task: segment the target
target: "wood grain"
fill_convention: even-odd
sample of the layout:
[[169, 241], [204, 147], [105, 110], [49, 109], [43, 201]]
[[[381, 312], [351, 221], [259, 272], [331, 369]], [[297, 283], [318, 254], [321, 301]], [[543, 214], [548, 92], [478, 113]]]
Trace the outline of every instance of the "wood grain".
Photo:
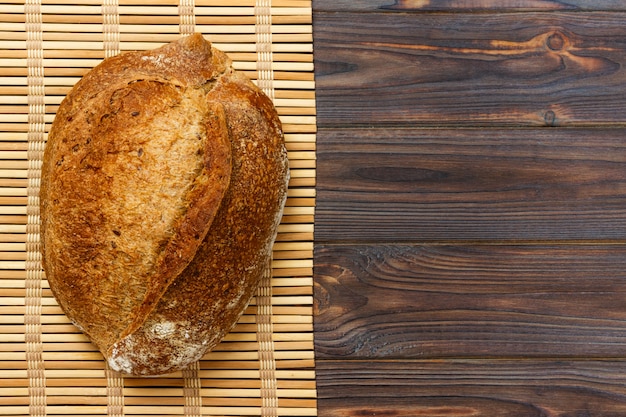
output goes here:
[[316, 216], [316, 238], [318, 242], [398, 241], [519, 240], [626, 240], [626, 131], [619, 129], [390, 129], [321, 129], [318, 135], [318, 190]]
[[538, 13], [353, 13], [316, 13], [314, 36], [318, 113], [318, 126], [326, 127], [405, 125], [526, 126], [623, 125], [626, 121], [626, 104], [622, 92], [626, 79], [626, 35], [625, 14], [616, 12]]
[[459, 360], [427, 361], [370, 361], [364, 362], [323, 360], [317, 362], [319, 410], [319, 417], [409, 416], [452, 417], [615, 417], [626, 415], [626, 367], [623, 361], [537, 361], [483, 360], [473, 361]]
[[569, 0], [565, 1], [553, 0], [423, 0], [362, 0], [358, 1], [350, 0], [315, 0], [313, 3], [315, 11], [329, 11], [336, 12], [357, 11], [361, 12], [368, 11], [383, 11], [416, 12], [434, 11], [453, 12], [457, 11], [490, 12], [548, 11], [610, 10], [615, 11], [626, 10], [626, 4], [621, 0], [599, 0], [595, 1], [583, 0]]
[[318, 131], [317, 200], [315, 224], [315, 340], [319, 416], [393, 416], [616, 417], [626, 415], [626, 308], [626, 154], [624, 86], [626, 82], [626, 3], [622, 1], [494, 0], [427, 1], [417, 0], [316, 0], [313, 4]]
[[321, 245], [316, 248], [315, 297], [315, 334], [316, 356], [321, 359], [394, 359], [458, 357], [462, 358], [525, 357], [613, 357], [626, 355], [626, 246], [506, 246], [502, 245], [484, 246], [357, 245], [351, 246]]

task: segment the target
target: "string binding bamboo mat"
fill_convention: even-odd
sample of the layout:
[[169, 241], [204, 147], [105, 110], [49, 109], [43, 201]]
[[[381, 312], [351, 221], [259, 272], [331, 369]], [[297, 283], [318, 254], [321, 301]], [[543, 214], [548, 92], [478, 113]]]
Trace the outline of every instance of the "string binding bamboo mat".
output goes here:
[[[0, 416], [99, 416], [179, 416], [315, 416], [316, 404], [312, 317], [312, 264], [315, 193], [315, 92], [313, 68], [311, 1], [298, 0], [90, 0], [4, 0], [0, 7]], [[81, 76], [104, 58], [124, 51], [151, 49], [195, 31], [200, 32], [217, 47], [228, 53], [237, 69], [242, 70], [273, 99], [282, 118], [292, 171], [287, 204], [273, 253], [273, 260], [257, 296], [226, 340], [189, 370], [156, 378], [129, 378], [109, 370], [93, 345], [70, 323], [53, 299], [40, 264], [38, 199], [41, 159], [49, 127], [63, 97]]]

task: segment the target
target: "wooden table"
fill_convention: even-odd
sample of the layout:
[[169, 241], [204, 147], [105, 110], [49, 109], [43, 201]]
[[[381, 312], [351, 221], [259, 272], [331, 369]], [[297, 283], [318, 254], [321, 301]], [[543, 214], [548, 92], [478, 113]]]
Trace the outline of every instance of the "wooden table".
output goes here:
[[315, 265], [315, 342], [320, 416], [626, 416], [626, 99], [626, 3], [618, 0], [518, 1], [313, 0], [318, 124], [318, 145]]

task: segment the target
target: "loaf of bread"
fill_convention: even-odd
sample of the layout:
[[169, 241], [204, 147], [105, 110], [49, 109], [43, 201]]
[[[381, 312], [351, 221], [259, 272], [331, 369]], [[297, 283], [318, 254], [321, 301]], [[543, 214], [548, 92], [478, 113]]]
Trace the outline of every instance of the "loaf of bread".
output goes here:
[[230, 59], [197, 33], [151, 51], [125, 53], [105, 60], [82, 78], [61, 103], [50, 131], [43, 159], [41, 190], [41, 231], [44, 269], [52, 292], [67, 316], [97, 345], [112, 369], [135, 375], [158, 375], [182, 369], [203, 356], [230, 331], [252, 298], [268, 264], [286, 198], [289, 170], [281, 123], [271, 100], [243, 74], [233, 69]]

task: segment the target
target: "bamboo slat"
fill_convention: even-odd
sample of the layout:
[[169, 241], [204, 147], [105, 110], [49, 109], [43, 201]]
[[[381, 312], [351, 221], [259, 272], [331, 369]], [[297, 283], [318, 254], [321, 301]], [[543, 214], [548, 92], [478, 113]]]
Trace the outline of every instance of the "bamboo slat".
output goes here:
[[[316, 109], [313, 70], [312, 12], [309, 0], [10, 0], [0, 3], [0, 416], [70, 415], [75, 416], [181, 416], [315, 416], [316, 412], [312, 306], [313, 283], [312, 271], [315, 200]], [[191, 31], [199, 31], [232, 58], [235, 68], [245, 73], [273, 99], [283, 123], [291, 170], [288, 198], [266, 282], [231, 333], [217, 348], [188, 370], [156, 378], [124, 378], [108, 369], [99, 352], [62, 312], [51, 293], [40, 266], [38, 224], [39, 167], [46, 137], [61, 99], [82, 76], [103, 59], [120, 51], [155, 48]]]

